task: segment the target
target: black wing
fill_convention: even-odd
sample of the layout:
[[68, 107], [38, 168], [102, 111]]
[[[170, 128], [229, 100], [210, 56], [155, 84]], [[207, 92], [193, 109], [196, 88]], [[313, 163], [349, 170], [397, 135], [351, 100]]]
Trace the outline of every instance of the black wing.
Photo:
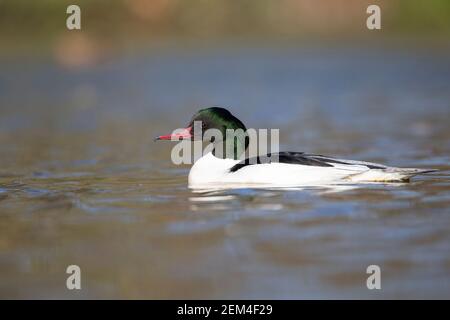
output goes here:
[[365, 166], [370, 169], [384, 169], [387, 167], [385, 166], [367, 162], [357, 161], [336, 159], [320, 155], [306, 154], [302, 152], [280, 152], [278, 153], [268, 154], [264, 156], [260, 156], [247, 158], [230, 168], [230, 172], [234, 172], [246, 166], [258, 164], [279, 163], [296, 164], [312, 166], [329, 167], [333, 167], [333, 164], [339, 164]]

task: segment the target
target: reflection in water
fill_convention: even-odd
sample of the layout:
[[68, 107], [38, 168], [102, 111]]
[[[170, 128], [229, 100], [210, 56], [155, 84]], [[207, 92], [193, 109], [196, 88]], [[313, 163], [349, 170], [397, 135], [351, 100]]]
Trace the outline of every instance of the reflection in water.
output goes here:
[[[287, 187], [275, 187], [268, 184], [251, 184], [247, 185], [241, 184], [234, 184], [228, 183], [220, 186], [216, 186], [208, 188], [200, 188], [192, 189], [192, 192], [197, 193], [202, 193], [206, 198], [190, 198], [194, 201], [203, 201], [198, 199], [203, 199], [210, 198], [209, 202], [210, 201], [221, 200], [220, 198], [215, 196], [216, 195], [227, 190], [233, 190], [232, 192], [239, 194], [245, 194], [246, 190], [253, 189], [264, 191], [315, 191], [319, 193], [329, 193], [345, 191], [354, 189], [360, 186], [367, 186], [367, 184], [342, 183], [318, 185], [299, 185]], [[264, 195], [264, 193], [260, 192], [260, 195]]]
[[[431, 58], [397, 53], [352, 53], [336, 50], [329, 54], [311, 49], [249, 50], [229, 49], [182, 56], [174, 55], [134, 57], [75, 74], [44, 63], [26, 69], [13, 65], [4, 66], [0, 78], [0, 298], [23, 298], [324, 298], [411, 298], [450, 297], [450, 216], [449, 131], [448, 127], [450, 92], [449, 55]], [[243, 120], [261, 128], [280, 127], [281, 148], [367, 160], [406, 167], [420, 166], [442, 169], [438, 173], [414, 179], [411, 183], [313, 186], [282, 189], [250, 186], [233, 189], [188, 190], [187, 184], [188, 167], [170, 164], [170, 144], [151, 144], [156, 134], [181, 125], [199, 106], [221, 104], [228, 106]], [[75, 293], [65, 289], [65, 270], [70, 263], [82, 268], [82, 291]], [[371, 264], [380, 265], [382, 272], [382, 292], [366, 290], [366, 267]], [[80, 100], [80, 88], [88, 88], [89, 98]], [[6, 77], [16, 77], [19, 81], [6, 81]]]

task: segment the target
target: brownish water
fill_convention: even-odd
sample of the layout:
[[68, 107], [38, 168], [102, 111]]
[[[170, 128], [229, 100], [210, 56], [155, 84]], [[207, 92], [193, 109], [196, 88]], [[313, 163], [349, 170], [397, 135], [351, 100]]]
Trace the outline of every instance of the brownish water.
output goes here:
[[[0, 84], [0, 298], [450, 298], [450, 182], [449, 177], [450, 55], [399, 51], [326, 48], [298, 49], [233, 49], [182, 53], [153, 53], [123, 57], [90, 69], [73, 71], [62, 69], [49, 60], [3, 63]], [[226, 106], [250, 128], [280, 128], [282, 150], [304, 151], [402, 166], [436, 168], [443, 171], [402, 184], [353, 186], [345, 189], [264, 190], [245, 189], [197, 194], [187, 188], [188, 166], [174, 166], [170, 160], [171, 143], [153, 142], [152, 138], [185, 124], [196, 109], [212, 104]], [[66, 290], [66, 266], [78, 264], [82, 271], [82, 291]], [[370, 291], [366, 286], [366, 267], [373, 264], [380, 265], [382, 273], [382, 289]]]

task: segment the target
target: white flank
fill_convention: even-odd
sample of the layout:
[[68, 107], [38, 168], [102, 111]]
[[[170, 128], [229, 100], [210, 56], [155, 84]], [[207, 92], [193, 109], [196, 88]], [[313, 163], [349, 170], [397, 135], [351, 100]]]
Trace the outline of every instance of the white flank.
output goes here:
[[347, 163], [329, 163], [333, 165], [329, 167], [297, 164], [279, 163], [257, 164], [245, 166], [234, 172], [230, 172], [230, 168], [241, 161], [240, 160], [226, 159], [222, 159], [215, 157], [211, 152], [204, 156], [195, 162], [189, 173], [189, 188], [207, 188], [216, 186], [221, 187], [240, 187], [244, 186], [263, 187], [281, 187], [330, 184], [342, 182], [401, 182], [406, 181], [411, 177], [418, 174], [434, 171], [434, 170], [387, 167], [382, 165], [383, 169], [371, 169], [366, 166], [371, 163], [348, 160], [339, 160]]

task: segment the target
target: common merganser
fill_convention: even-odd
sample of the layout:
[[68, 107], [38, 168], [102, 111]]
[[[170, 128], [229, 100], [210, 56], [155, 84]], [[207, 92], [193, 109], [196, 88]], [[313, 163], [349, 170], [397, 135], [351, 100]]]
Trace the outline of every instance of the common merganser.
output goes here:
[[[199, 140], [208, 141], [213, 144], [214, 149], [197, 160], [193, 165], [189, 173], [188, 182], [190, 188], [229, 187], [255, 186], [274, 187], [288, 187], [310, 185], [321, 185], [350, 182], [408, 182], [410, 178], [416, 175], [437, 171], [433, 169], [403, 168], [391, 167], [375, 163], [352, 160], [348, 160], [301, 152], [282, 152], [241, 159], [248, 147], [249, 141], [244, 124], [227, 110], [219, 107], [210, 107], [198, 111], [193, 117], [186, 128], [168, 135], [159, 136], [154, 140]], [[222, 133], [223, 140], [219, 141], [205, 136], [205, 132], [210, 129], [215, 129]], [[236, 130], [241, 133], [236, 135], [230, 143], [226, 143], [226, 129]], [[201, 125], [201, 134], [194, 133], [194, 124], [197, 120]], [[222, 156], [217, 151], [223, 149]]]

